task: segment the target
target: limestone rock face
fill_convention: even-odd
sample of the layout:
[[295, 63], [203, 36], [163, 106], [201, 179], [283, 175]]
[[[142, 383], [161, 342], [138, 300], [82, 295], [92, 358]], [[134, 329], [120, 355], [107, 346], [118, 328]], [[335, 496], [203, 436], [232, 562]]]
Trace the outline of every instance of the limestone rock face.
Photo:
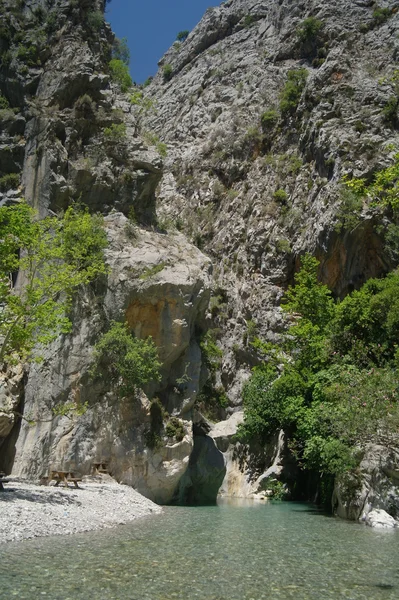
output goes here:
[[[104, 0], [86, 0], [74, 4], [66, 0], [56, 0], [50, 4], [36, 0], [26, 0], [24, 8], [16, 7], [14, 0], [0, 0], [0, 16], [2, 27], [10, 32], [7, 47], [0, 50], [8, 53], [7, 66], [0, 70], [0, 91], [11, 107], [0, 112], [0, 152], [2, 173], [14, 173], [21, 176], [22, 189], [15, 184], [12, 198], [23, 196], [44, 217], [50, 210], [56, 212], [65, 209], [72, 201], [83, 201], [91, 210], [106, 213], [113, 209], [122, 210], [126, 215], [133, 211], [137, 219], [148, 224], [155, 220], [155, 189], [162, 174], [162, 160], [155, 148], [148, 146], [136, 132], [136, 117], [132, 115], [130, 102], [111, 82], [108, 68], [114, 36], [108, 24], [98, 20], [104, 7]], [[21, 50], [21, 39], [32, 54], [27, 58]], [[1, 191], [0, 202], [8, 200], [9, 194]]]
[[[210, 288], [210, 261], [180, 234], [168, 235], [139, 229], [119, 212], [106, 218], [106, 228], [109, 239], [107, 258], [110, 270], [107, 280], [98, 290], [90, 290], [76, 303], [73, 334], [59, 339], [45, 352], [43, 364], [32, 366], [25, 388], [25, 412], [36, 422], [32, 427], [24, 423], [17, 443], [13, 474], [38, 478], [52, 468], [70, 467], [89, 474], [92, 462], [107, 461], [111, 473], [121, 482], [130, 484], [142, 493], [161, 503], [170, 501], [187, 466], [193, 443], [190, 411], [198, 391], [201, 369], [201, 355], [195, 335], [196, 327], [200, 327], [209, 298]], [[106, 323], [114, 319], [123, 320], [124, 315], [138, 337], [153, 335], [162, 363], [162, 382], [148, 387], [147, 393], [161, 397], [169, 413], [181, 418], [185, 434], [181, 442], [163, 437], [159, 446], [151, 450], [145, 440], [150, 426], [150, 403], [145, 394], [135, 398], [116, 398], [109, 384], [93, 380], [88, 374], [93, 346]], [[89, 409], [82, 417], [71, 419], [62, 416], [56, 417], [52, 411], [68, 399], [88, 403]], [[190, 377], [187, 385], [180, 389], [176, 380], [185, 373]]]
[[240, 444], [235, 443], [233, 437], [237, 432], [238, 427], [244, 420], [244, 411], [237, 411], [226, 420], [218, 423], [213, 426], [209, 434], [214, 440], [219, 450], [223, 452], [226, 465], [226, 475], [218, 493], [222, 496], [243, 498], [264, 499], [269, 495], [269, 487], [282, 476], [285, 465], [285, 444], [283, 431], [277, 432], [275, 438], [271, 440], [267, 447], [253, 451]]
[[[241, 409], [243, 385], [259, 359], [250, 343], [255, 336], [275, 342], [285, 325], [279, 302], [299, 267], [301, 254], [311, 251], [320, 261], [320, 278], [341, 298], [371, 277], [380, 277], [397, 266], [398, 256], [389, 242], [389, 226], [398, 224], [389, 210], [377, 209], [369, 199], [354, 206], [343, 183], [344, 176], [371, 179], [374, 173], [392, 164], [399, 143], [397, 110], [391, 121], [385, 117], [390, 98], [396, 103], [399, 14], [394, 0], [384, 1], [385, 17], [380, 19], [375, 16], [376, 5], [366, 0], [338, 0], [333, 4], [320, 0], [293, 2], [289, 0], [229, 0], [209, 10], [183, 43], [174, 45], [159, 62], [160, 69], [145, 92], [157, 108], [156, 115], [142, 114], [138, 124], [145, 130], [150, 124], [169, 148], [158, 193], [158, 213], [181, 225], [183, 232], [210, 256], [214, 263], [214, 291], [210, 314], [222, 356], [215, 383], [228, 399], [227, 415]], [[302, 69], [306, 79], [296, 106], [285, 107], [282, 101], [290, 72]], [[235, 469], [232, 455], [227, 461], [226, 486], [241, 493], [253, 493], [247, 485], [245, 471]], [[309, 16], [320, 21], [320, 31], [311, 39], [301, 41], [297, 30]], [[347, 508], [338, 512], [349, 518], [360, 518], [364, 502], [363, 491], [358, 505], [353, 496]], [[379, 482], [372, 479], [366, 486], [372, 507], [381, 508]], [[269, 458], [262, 466], [270, 468]], [[219, 437], [224, 452], [225, 441]]]
[[[160, 70], [145, 91], [156, 107], [156, 114], [141, 115], [141, 128], [151, 126], [169, 148], [159, 192], [158, 212], [182, 223], [183, 231], [213, 259], [216, 296], [223, 296], [223, 309], [214, 311], [214, 327], [222, 330], [220, 344], [224, 352], [220, 377], [232, 407], [239, 407], [244, 372], [256, 362], [247, 334], [248, 322], [255, 323], [257, 335], [272, 341], [285, 324], [278, 307], [282, 296], [299, 265], [300, 254], [311, 252], [321, 260], [320, 276], [340, 298], [370, 278], [384, 274], [396, 264], [386, 246], [385, 233], [391, 219], [369, 205], [350, 207], [342, 183], [343, 176], [367, 177], [391, 163], [398, 139], [397, 127], [384, 120], [383, 109], [390, 96], [396, 96], [392, 79], [399, 50], [398, 39], [399, 17], [395, 1], [383, 2], [390, 13], [384, 22], [376, 22], [372, 2], [338, 0], [333, 6], [324, 0], [305, 0], [296, 4], [287, 0], [231, 0], [208, 10], [183, 44], [174, 44], [160, 61]], [[290, 71], [304, 68], [307, 78], [297, 106], [281, 113], [281, 97]], [[309, 45], [301, 42], [296, 31], [309, 16], [323, 24], [317, 38]], [[164, 77], [164, 65], [171, 65], [172, 77]]]
[[[46, 474], [51, 467], [67, 467], [89, 474], [92, 462], [106, 461], [113, 475], [161, 503], [170, 501], [187, 466], [194, 443], [191, 420], [192, 408], [201, 385], [202, 360], [198, 333], [205, 329], [205, 310], [209, 300], [211, 262], [181, 234], [167, 234], [156, 224], [155, 192], [162, 175], [164, 150], [150, 127], [139, 132], [138, 119], [131, 100], [112, 79], [109, 66], [114, 36], [109, 26], [101, 17], [105, 0], [58, 1], [30, 0], [17, 4], [12, 0], [0, 0], [0, 26], [8, 34], [0, 40], [1, 63], [0, 82], [2, 105], [0, 112], [0, 175], [13, 174], [7, 189], [0, 189], [0, 205], [25, 198], [43, 216], [61, 211], [75, 200], [107, 216], [106, 225], [110, 243], [106, 258], [110, 267], [108, 279], [97, 283], [80, 294], [73, 309], [73, 332], [44, 351], [42, 364], [31, 366], [25, 382], [14, 374], [2, 376], [0, 384], [0, 468], [33, 478]], [[161, 384], [151, 385], [137, 399], [118, 399], [109, 384], [92, 381], [88, 373], [94, 344], [113, 320], [127, 321], [133, 333], [142, 339], [152, 335], [162, 362]], [[157, 394], [169, 415], [179, 419], [184, 439], [168, 438], [162, 429], [156, 445], [149, 448], [150, 400]], [[53, 412], [69, 401], [88, 403], [89, 409], [83, 417], [71, 419]], [[21, 425], [18, 412], [25, 414]]]
[[361, 520], [374, 527], [380, 522], [380, 516], [384, 516], [382, 526], [398, 526], [399, 522], [399, 453], [396, 449], [370, 443], [365, 450], [364, 456], [359, 468], [359, 473], [355, 476], [346, 476], [337, 480], [333, 497], [333, 509], [338, 516], [353, 520]]
[[180, 481], [179, 486], [174, 498], [175, 502], [185, 505], [198, 505], [215, 504], [218, 493], [224, 479], [226, 472], [225, 461], [223, 455], [217, 448], [213, 439], [207, 435], [196, 435], [194, 438], [194, 446], [189, 461], [188, 467]]
[[0, 373], [0, 447], [2, 441], [8, 436], [18, 419], [15, 413], [20, 403], [20, 398], [23, 388], [23, 371], [22, 366], [12, 368], [6, 373]]

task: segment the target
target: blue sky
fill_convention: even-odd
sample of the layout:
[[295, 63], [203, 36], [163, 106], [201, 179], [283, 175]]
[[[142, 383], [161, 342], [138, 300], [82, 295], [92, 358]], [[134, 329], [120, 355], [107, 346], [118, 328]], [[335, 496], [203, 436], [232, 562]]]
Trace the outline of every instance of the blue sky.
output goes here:
[[175, 40], [178, 32], [184, 30], [191, 30], [199, 21], [208, 7], [220, 5], [221, 0], [111, 0], [107, 8], [106, 17], [118, 38], [127, 37], [131, 54], [131, 73], [134, 80], [138, 83], [142, 83], [147, 77], [156, 73], [158, 60]]

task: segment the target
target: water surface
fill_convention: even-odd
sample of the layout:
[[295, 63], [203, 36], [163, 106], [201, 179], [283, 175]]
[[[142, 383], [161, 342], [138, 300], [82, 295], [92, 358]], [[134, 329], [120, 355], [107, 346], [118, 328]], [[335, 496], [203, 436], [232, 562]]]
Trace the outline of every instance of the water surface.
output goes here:
[[330, 600], [397, 600], [399, 596], [399, 531], [380, 531], [328, 517], [306, 505], [290, 503], [260, 504], [246, 502], [221, 504], [215, 507], [167, 507], [163, 515], [149, 517], [115, 529], [70, 536], [60, 536], [7, 544], [0, 548], [0, 598], [36, 599], [48, 597], [54, 600], [175, 600], [258, 600], [263, 599]]

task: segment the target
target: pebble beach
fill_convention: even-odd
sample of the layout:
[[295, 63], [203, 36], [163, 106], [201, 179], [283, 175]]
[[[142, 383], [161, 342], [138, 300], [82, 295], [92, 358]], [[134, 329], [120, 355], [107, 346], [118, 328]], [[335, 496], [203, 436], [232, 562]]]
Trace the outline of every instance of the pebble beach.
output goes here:
[[130, 487], [116, 483], [110, 478], [105, 482], [82, 481], [78, 489], [71, 487], [67, 488], [53, 485], [44, 486], [36, 485], [22, 481], [11, 481], [4, 486], [4, 491], [0, 493], [0, 543], [21, 541], [25, 539], [55, 535], [67, 535], [112, 527], [130, 522], [138, 518], [162, 512], [162, 508], [147, 499]]

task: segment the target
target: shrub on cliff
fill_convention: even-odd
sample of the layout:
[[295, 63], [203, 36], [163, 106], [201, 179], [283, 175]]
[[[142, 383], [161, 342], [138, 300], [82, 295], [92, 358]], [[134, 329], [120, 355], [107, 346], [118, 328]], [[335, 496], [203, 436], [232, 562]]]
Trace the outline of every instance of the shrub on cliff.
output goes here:
[[287, 75], [287, 81], [280, 95], [280, 110], [283, 116], [293, 114], [296, 110], [300, 100], [305, 85], [308, 74], [305, 68], [290, 70]]
[[99, 31], [104, 24], [104, 17], [102, 12], [100, 11], [90, 11], [87, 16], [87, 22], [90, 28], [94, 31]]
[[5, 192], [11, 189], [14, 189], [18, 187], [20, 182], [20, 178], [19, 174], [15, 173], [10, 173], [0, 177], [0, 190], [1, 192]]
[[102, 335], [94, 350], [93, 357], [92, 375], [111, 382], [120, 395], [133, 395], [137, 387], [141, 388], [147, 383], [160, 380], [160, 365], [157, 348], [150, 337], [144, 340], [135, 338], [130, 332], [126, 323], [113, 322], [108, 332]]
[[104, 128], [104, 135], [106, 139], [112, 142], [120, 142], [126, 139], [126, 125], [123, 123], [117, 124], [113, 123], [110, 127]]
[[119, 85], [122, 92], [127, 92], [130, 87], [134, 84], [130, 75], [128, 67], [122, 60], [113, 58], [109, 63], [110, 74], [112, 80]]
[[[297, 29], [297, 37], [300, 43], [301, 49], [301, 53], [303, 57], [311, 58], [315, 56], [317, 52], [317, 49], [320, 43], [320, 34], [323, 27], [323, 22], [313, 17], [307, 17], [300, 25]], [[316, 64], [319, 64], [318, 60]]]
[[309, 43], [316, 42], [319, 33], [323, 25], [321, 21], [313, 17], [310, 17], [305, 19], [297, 29], [297, 35], [299, 40], [303, 43]]
[[163, 67], [163, 78], [165, 82], [170, 81], [173, 75], [173, 69], [171, 65], [169, 64], [165, 64]]
[[176, 37], [176, 40], [180, 42], [184, 42], [187, 38], [190, 32], [188, 31], [190, 30], [183, 30], [178, 33]]
[[279, 114], [277, 110], [274, 109], [270, 109], [266, 111], [261, 115], [261, 122], [262, 128], [264, 132], [267, 132], [273, 129], [277, 123], [279, 119]]

